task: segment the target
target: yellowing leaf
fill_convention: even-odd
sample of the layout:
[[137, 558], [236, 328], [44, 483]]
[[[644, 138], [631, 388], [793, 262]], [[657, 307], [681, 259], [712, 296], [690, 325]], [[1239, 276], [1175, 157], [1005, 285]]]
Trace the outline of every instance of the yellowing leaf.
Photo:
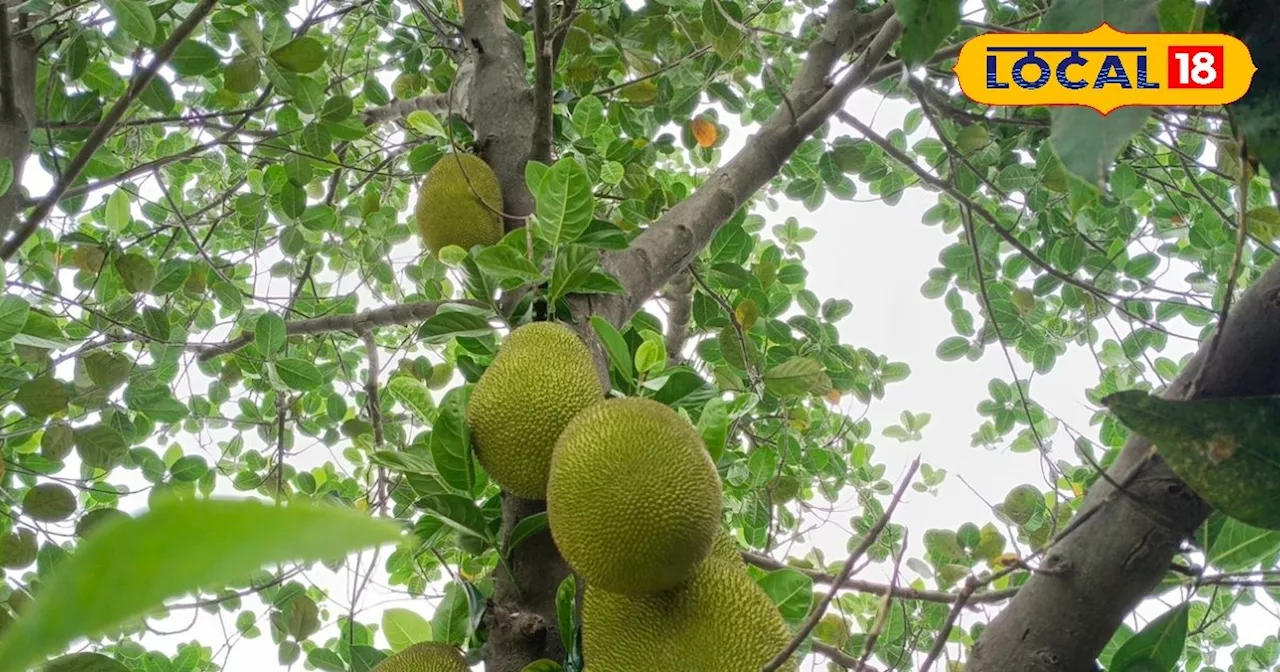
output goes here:
[[652, 103], [656, 100], [658, 93], [658, 87], [651, 79], [632, 83], [622, 88], [620, 93], [630, 102], [639, 105], [647, 105]]
[[695, 118], [691, 124], [691, 129], [699, 147], [704, 148], [710, 148], [715, 144], [719, 136], [718, 128], [715, 123], [703, 118]]
[[992, 559], [991, 562], [992, 566], [1007, 567], [1018, 564], [1020, 561], [1018, 554], [1010, 552], [1006, 552]]

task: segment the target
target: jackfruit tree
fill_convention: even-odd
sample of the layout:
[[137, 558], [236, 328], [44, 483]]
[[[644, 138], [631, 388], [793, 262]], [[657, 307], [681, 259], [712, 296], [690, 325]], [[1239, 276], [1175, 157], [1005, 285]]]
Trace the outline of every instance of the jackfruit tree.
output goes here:
[[[306, 670], [335, 672], [796, 672], [813, 670], [1215, 672], [1275, 669], [1280, 591], [1280, 401], [1280, 209], [1280, 9], [1260, 0], [132, 0], [26, 0], [0, 8], [0, 671], [184, 672]], [[1255, 69], [1248, 94], [1227, 106], [986, 107], [965, 96], [954, 69], [961, 47], [979, 35], [1017, 36], [1032, 78], [1039, 33], [1088, 32], [1104, 22], [1124, 33], [1229, 33], [1248, 46]], [[1165, 54], [1041, 52], [1045, 81], [1091, 73], [1163, 87]]]

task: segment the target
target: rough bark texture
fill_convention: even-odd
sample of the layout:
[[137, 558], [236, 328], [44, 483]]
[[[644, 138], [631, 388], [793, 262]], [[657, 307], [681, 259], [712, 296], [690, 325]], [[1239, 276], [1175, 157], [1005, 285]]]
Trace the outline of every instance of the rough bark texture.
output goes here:
[[[1129, 490], [1136, 497], [1108, 496], [1114, 489], [1105, 479], [1097, 481], [1086, 497], [1084, 508], [1103, 507], [1047, 554], [1042, 562], [1056, 573], [1034, 575], [986, 629], [965, 669], [969, 672], [1082, 672], [1096, 669], [1095, 660], [1123, 620], [1163, 578], [1181, 544], [1212, 512], [1158, 457], [1148, 462]], [[1191, 382], [1203, 367], [1204, 371], [1193, 399], [1280, 394], [1280, 299], [1280, 265], [1275, 265], [1238, 300], [1222, 328], [1221, 343], [1208, 363], [1208, 339], [1164, 395], [1168, 398], [1187, 398]], [[1134, 435], [1108, 473], [1118, 483], [1142, 460], [1151, 446], [1147, 440]]]
[[[470, 102], [474, 129], [480, 153], [494, 170], [502, 187], [507, 231], [519, 228], [533, 208], [533, 199], [526, 186], [524, 171], [531, 151], [534, 126], [533, 91], [527, 79], [522, 40], [505, 24], [501, 3], [490, 0], [467, 0], [464, 4], [464, 31], [475, 66]], [[560, 582], [571, 573], [547, 531], [523, 542], [508, 558], [514, 577], [499, 567], [493, 602], [485, 620], [490, 630], [484, 651], [486, 672], [519, 672], [530, 662], [542, 658], [563, 661], [564, 653], [557, 625], [555, 598]], [[505, 536], [523, 518], [545, 510], [545, 503], [503, 495], [503, 528]]]
[[[35, 118], [36, 45], [29, 35], [9, 40], [7, 61], [3, 67], [12, 67], [13, 97], [14, 109], [0, 115], [0, 158], [9, 160], [13, 169], [12, 182], [7, 191], [0, 199], [0, 238], [4, 237], [14, 226], [15, 220], [22, 210], [23, 197], [21, 183], [24, 168], [30, 153], [32, 129]], [[6, 100], [10, 94], [5, 92]]]

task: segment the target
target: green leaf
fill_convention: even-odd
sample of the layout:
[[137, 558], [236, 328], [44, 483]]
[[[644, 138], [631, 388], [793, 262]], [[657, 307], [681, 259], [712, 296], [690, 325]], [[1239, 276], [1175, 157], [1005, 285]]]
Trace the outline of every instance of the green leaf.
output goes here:
[[420, 134], [430, 137], [447, 137], [448, 135], [440, 121], [429, 110], [415, 110], [405, 117], [405, 122], [412, 128]]
[[779, 396], [801, 396], [807, 394], [817, 386], [823, 377], [824, 371], [822, 364], [812, 358], [802, 357], [793, 357], [784, 362], [773, 367], [765, 372], [764, 381], [766, 391]]
[[501, 280], [514, 279], [523, 284], [534, 284], [544, 282], [545, 278], [536, 266], [531, 262], [518, 250], [509, 245], [500, 244], [486, 247], [478, 252], [475, 257], [476, 264], [484, 271]]
[[326, 53], [322, 44], [314, 38], [304, 36], [295, 39], [270, 53], [270, 58], [282, 67], [293, 72], [303, 74], [312, 72], [320, 68], [324, 64]]
[[1252, 568], [1265, 558], [1280, 549], [1280, 532], [1258, 528], [1218, 513], [1222, 520], [1222, 524], [1216, 527], [1206, 550], [1206, 562], [1225, 572], [1245, 571]]
[[263, 313], [255, 323], [254, 336], [254, 342], [260, 354], [268, 358], [283, 350], [287, 336], [287, 328], [283, 318], [274, 313]]
[[156, 25], [153, 17], [147, 5], [140, 0], [104, 0], [103, 3], [124, 32], [140, 42], [147, 43], [154, 42], [156, 35]]
[[8, 341], [19, 333], [26, 323], [30, 307], [28, 302], [19, 296], [11, 295], [0, 296], [0, 342]]
[[430, 423], [433, 419], [434, 404], [426, 385], [417, 379], [407, 376], [399, 375], [393, 377], [388, 383], [388, 390], [394, 398], [406, 408], [411, 411], [418, 420], [425, 423]]
[[125, 382], [134, 366], [134, 362], [127, 356], [121, 353], [98, 350], [89, 353], [83, 357], [85, 371], [93, 382], [104, 390], [113, 391]]
[[139, 412], [156, 422], [165, 423], [172, 423], [180, 421], [188, 415], [189, 411], [186, 405], [174, 398], [168, 387], [163, 385], [148, 387], [137, 384], [131, 384], [125, 391], [124, 395], [126, 406], [132, 410]]
[[621, 333], [602, 316], [591, 316], [590, 321], [592, 327], [604, 346], [612, 366], [628, 381], [633, 381], [634, 373], [630, 351]]
[[440, 311], [425, 321], [419, 331], [419, 335], [427, 344], [443, 344], [456, 337], [481, 337], [493, 333], [493, 329], [486, 318], [473, 312], [458, 310]]
[[1112, 394], [1102, 400], [1116, 418], [1127, 427], [1149, 439], [1172, 470], [1200, 496], [1222, 512], [1249, 525], [1270, 530], [1280, 530], [1280, 397], [1258, 397], [1185, 401], [1164, 399], [1139, 390], [1130, 390]]
[[946, 339], [937, 347], [936, 354], [941, 361], [954, 361], [963, 357], [969, 350], [970, 344], [968, 339], [960, 336], [954, 336]]
[[418, 613], [407, 609], [397, 608], [388, 608], [383, 613], [381, 622], [383, 632], [391, 649], [396, 652], [400, 651], [416, 643], [432, 641], [432, 628], [430, 623]]
[[127, 290], [134, 293], [141, 293], [148, 292], [154, 284], [155, 278], [155, 268], [149, 259], [137, 253], [127, 253], [116, 257], [113, 264]]
[[50, 662], [41, 668], [42, 672], [129, 672], [129, 668], [117, 661], [100, 653], [82, 652], [60, 657]]
[[33, 487], [26, 492], [22, 500], [22, 506], [23, 512], [36, 521], [48, 523], [58, 522], [68, 518], [76, 511], [76, 498], [70, 489], [59, 483], [42, 483]]
[[77, 454], [87, 467], [109, 471], [122, 464], [128, 452], [129, 447], [119, 430], [111, 426], [102, 423], [74, 429], [74, 441]]
[[80, 637], [97, 635], [160, 605], [166, 599], [198, 588], [225, 585], [269, 564], [327, 559], [374, 545], [396, 541], [400, 526], [349, 510], [293, 502], [287, 507], [265, 505], [256, 501], [203, 500], [161, 502], [137, 518], [119, 518], [101, 526], [44, 580], [40, 593], [0, 641], [0, 669], [20, 669]]
[[550, 283], [550, 299], [554, 301], [575, 291], [584, 285], [592, 271], [597, 265], [599, 257], [597, 250], [581, 245], [566, 245], [558, 251]]
[[813, 601], [813, 582], [811, 578], [795, 569], [785, 568], [771, 572], [757, 581], [774, 604], [778, 607], [786, 621], [793, 626], [802, 623], [808, 614]]
[[465, 643], [470, 631], [471, 618], [470, 609], [470, 602], [465, 588], [456, 582], [452, 582], [446, 585], [443, 598], [437, 608], [431, 622], [433, 640], [461, 646]]
[[261, 80], [261, 70], [258, 58], [247, 54], [239, 54], [233, 58], [231, 63], [224, 72], [223, 79], [223, 88], [235, 93], [250, 93], [256, 90]]
[[531, 662], [522, 669], [521, 672], [564, 672], [564, 667], [559, 663], [545, 658]]
[[221, 55], [212, 47], [204, 43], [188, 39], [178, 46], [170, 62], [171, 67], [181, 76], [197, 76], [206, 74], [215, 70], [221, 65]]
[[572, 125], [581, 137], [586, 138], [592, 137], [604, 122], [604, 109], [602, 101], [594, 95], [586, 95], [575, 104], [572, 114]]
[[543, 511], [525, 517], [518, 522], [512, 530], [506, 551], [508, 555], [524, 541], [543, 532], [548, 529], [547, 513]]
[[902, 34], [898, 54], [906, 66], [913, 68], [927, 61], [937, 50], [947, 37], [959, 27], [961, 15], [961, 0], [895, 0], [894, 4], [899, 19], [903, 25]]
[[169, 471], [171, 479], [181, 482], [190, 482], [197, 481], [209, 471], [208, 463], [204, 457], [197, 455], [185, 455], [174, 462]]
[[491, 541], [492, 537], [484, 514], [471, 498], [453, 494], [442, 494], [425, 498], [423, 504], [427, 505], [427, 514], [459, 532], [486, 541]]
[[1212, 2], [1205, 17], [1206, 25], [1215, 17], [1220, 31], [1238, 38], [1244, 42], [1257, 69], [1248, 90], [1242, 98], [1230, 106], [1234, 125], [1244, 134], [1248, 150], [1269, 172], [1275, 185], [1275, 176], [1280, 175], [1280, 115], [1276, 108], [1276, 102], [1280, 97], [1280, 77], [1275, 76], [1280, 69], [1280, 41], [1275, 38], [1275, 8], [1273, 3], [1254, 0], [1239, 2]]
[[1166, 612], [1146, 625], [1143, 629], [1125, 642], [1112, 658], [1109, 672], [1171, 672], [1178, 668], [1178, 662], [1185, 650], [1188, 627], [1189, 603], [1183, 603]]
[[595, 203], [591, 181], [582, 165], [573, 157], [564, 157], [557, 161], [546, 173], [536, 190], [536, 224], [534, 230], [536, 235], [554, 246], [558, 246], [573, 242], [586, 230], [591, 221]]
[[147, 335], [155, 341], [161, 343], [168, 341], [171, 333], [171, 325], [168, 312], [161, 308], [149, 306], [143, 309], [143, 316], [144, 324]]
[[0, 195], [7, 194], [13, 183], [14, 171], [12, 162], [7, 158], [0, 158]]
[[1145, 124], [1151, 113], [1151, 107], [1137, 106], [1117, 109], [1104, 116], [1095, 110], [1081, 107], [1056, 107], [1051, 110], [1051, 145], [1067, 170], [1098, 189], [1105, 189], [1104, 176], [1109, 167], [1134, 136]]
[[44, 375], [25, 382], [18, 388], [14, 401], [27, 416], [36, 417], [43, 417], [57, 413], [67, 408], [70, 401], [70, 394], [66, 384], [49, 375]]
[[139, 96], [140, 102], [154, 110], [163, 114], [171, 113], [176, 104], [176, 99], [168, 82], [163, 77], [153, 77]]
[[276, 371], [283, 383], [291, 388], [300, 391], [308, 391], [316, 389], [324, 382], [321, 372], [315, 365], [303, 359], [287, 357], [275, 362]]
[[115, 231], [122, 231], [131, 222], [131, 196], [125, 189], [116, 189], [108, 199], [105, 210], [105, 221], [109, 228]]
[[468, 384], [449, 390], [441, 400], [439, 412], [433, 425], [430, 440], [430, 451], [441, 480], [447, 485], [463, 493], [470, 493], [475, 486], [476, 476], [471, 451], [469, 430], [466, 418], [467, 405], [473, 388]]

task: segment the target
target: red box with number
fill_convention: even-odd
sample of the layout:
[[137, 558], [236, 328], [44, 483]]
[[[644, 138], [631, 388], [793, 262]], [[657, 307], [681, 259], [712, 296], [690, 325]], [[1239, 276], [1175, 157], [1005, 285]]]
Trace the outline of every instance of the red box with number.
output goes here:
[[1169, 46], [1168, 51], [1168, 89], [1221, 89], [1224, 84], [1223, 70], [1224, 50], [1223, 46]]

